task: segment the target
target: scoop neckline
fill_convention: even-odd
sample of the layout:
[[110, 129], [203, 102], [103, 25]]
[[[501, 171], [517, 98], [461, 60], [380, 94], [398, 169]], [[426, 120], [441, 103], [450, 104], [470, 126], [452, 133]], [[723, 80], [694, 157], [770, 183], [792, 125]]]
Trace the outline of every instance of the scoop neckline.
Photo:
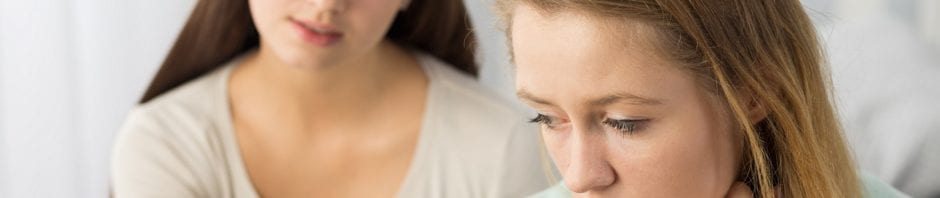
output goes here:
[[[222, 100], [216, 105], [217, 120], [219, 131], [224, 138], [226, 164], [228, 164], [230, 169], [228, 173], [231, 178], [230, 184], [233, 188], [233, 197], [239, 197], [239, 191], [248, 191], [252, 197], [260, 197], [248, 173], [235, 132], [229, 92], [229, 86], [232, 70], [240, 65], [248, 54], [255, 53], [254, 51], [243, 54], [226, 64], [216, 82], [220, 86], [216, 94], [217, 100]], [[412, 186], [422, 161], [426, 158], [427, 150], [431, 143], [429, 139], [433, 136], [431, 128], [434, 122], [430, 119], [435, 117], [438, 91], [438, 69], [433, 63], [433, 56], [411, 50], [409, 51], [422, 69], [428, 81], [423, 114], [422, 113], [421, 125], [413, 155], [406, 173], [405, 177], [401, 182], [396, 195], [399, 195]]]

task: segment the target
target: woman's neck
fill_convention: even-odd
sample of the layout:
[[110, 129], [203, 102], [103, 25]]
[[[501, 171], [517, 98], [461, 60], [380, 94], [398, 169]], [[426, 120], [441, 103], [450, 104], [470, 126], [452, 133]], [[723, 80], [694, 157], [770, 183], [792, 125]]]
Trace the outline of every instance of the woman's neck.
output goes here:
[[242, 64], [233, 72], [231, 81], [233, 102], [265, 108], [243, 108], [249, 112], [241, 112], [247, 116], [274, 116], [304, 124], [306, 129], [327, 127], [322, 125], [349, 124], [356, 123], [373, 114], [372, 110], [378, 108], [384, 98], [395, 91], [395, 87], [415, 76], [415, 72], [419, 73], [418, 77], [423, 77], [423, 73], [416, 61], [407, 51], [388, 42], [382, 42], [370, 52], [366, 53], [359, 57], [349, 57], [334, 65], [297, 66], [284, 64], [272, 51], [263, 48], [248, 56]]

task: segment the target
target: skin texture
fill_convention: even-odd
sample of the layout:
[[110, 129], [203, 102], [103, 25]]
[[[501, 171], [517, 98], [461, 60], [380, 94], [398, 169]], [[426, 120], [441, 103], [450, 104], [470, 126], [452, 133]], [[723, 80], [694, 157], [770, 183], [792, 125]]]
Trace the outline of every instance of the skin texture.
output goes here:
[[657, 39], [655, 29], [641, 22], [620, 18], [610, 18], [571, 11], [541, 13], [525, 5], [514, 7], [510, 36], [516, 68], [516, 86], [519, 98], [541, 115], [534, 120], [542, 123], [542, 133], [546, 147], [569, 189], [578, 197], [738, 197], [751, 195], [746, 185], [735, 183], [742, 152], [741, 141], [734, 135], [732, 122], [720, 99], [702, 88], [699, 81], [678, 63], [669, 57]]
[[[412, 159], [423, 115], [428, 81], [420, 66], [409, 52], [383, 38], [398, 10], [407, 2], [395, 0], [249, 0], [252, 16], [261, 38], [260, 49], [245, 56], [244, 60], [233, 70], [229, 83], [229, 96], [236, 136], [248, 174], [257, 192], [265, 197], [383, 197], [396, 194], [406, 175]], [[297, 28], [295, 21], [324, 25], [341, 34], [341, 39], [328, 45], [308, 42]]]

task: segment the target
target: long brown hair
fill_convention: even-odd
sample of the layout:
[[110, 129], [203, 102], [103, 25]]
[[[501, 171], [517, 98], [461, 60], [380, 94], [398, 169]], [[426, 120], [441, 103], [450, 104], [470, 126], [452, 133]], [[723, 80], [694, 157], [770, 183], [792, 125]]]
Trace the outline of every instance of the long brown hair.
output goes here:
[[[169, 53], [140, 101], [142, 104], [189, 81], [199, 77], [221, 66], [226, 62], [246, 52], [258, 47], [260, 38], [250, 15], [248, 0], [199, 0]], [[465, 8], [461, 0], [411, 0], [409, 7], [398, 14], [387, 34], [386, 38], [402, 46], [420, 50], [447, 62], [458, 70], [475, 77], [477, 73], [474, 53], [476, 40]]]
[[[722, 99], [733, 116], [744, 143], [744, 153], [739, 175], [761, 197], [775, 197], [774, 188], [780, 188], [784, 197], [861, 197], [860, 185], [852, 157], [846, 144], [832, 104], [829, 75], [813, 25], [798, 0], [499, 0], [498, 8], [505, 22], [504, 27], [509, 35], [512, 21], [512, 10], [521, 2], [545, 14], [566, 10], [597, 16], [636, 19], [656, 27], [661, 35], [662, 42], [676, 59], [682, 61], [691, 73], [700, 78], [705, 88]], [[755, 124], [748, 116], [748, 111], [754, 108], [764, 109], [768, 116]]]

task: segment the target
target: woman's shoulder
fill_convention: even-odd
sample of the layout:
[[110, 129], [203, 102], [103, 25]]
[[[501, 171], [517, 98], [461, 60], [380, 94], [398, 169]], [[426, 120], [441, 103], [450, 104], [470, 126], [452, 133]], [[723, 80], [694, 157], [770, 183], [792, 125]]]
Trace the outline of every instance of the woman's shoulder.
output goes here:
[[485, 115], [485, 119], [518, 121], [524, 119], [526, 115], [519, 105], [506, 98], [502, 97], [491, 89], [484, 86], [475, 78], [465, 73], [459, 71], [449, 64], [429, 55], [419, 53], [418, 57], [430, 80], [432, 97], [438, 97], [443, 99], [436, 105], [446, 106], [447, 110], [457, 113], [468, 115]]
[[179, 149], [198, 149], [209, 150], [209, 143], [219, 139], [218, 133], [212, 131], [218, 131], [221, 107], [225, 107], [225, 82], [223, 78], [227, 71], [226, 67], [222, 67], [164, 93], [153, 99], [134, 108], [127, 116], [117, 135], [115, 147], [116, 152], [124, 152], [142, 149], [170, 150]]
[[[445, 63], [427, 55], [418, 56], [430, 80], [430, 87], [422, 137], [426, 139], [427, 145], [419, 146], [427, 155], [424, 161], [436, 161], [434, 165], [448, 171], [420, 173], [432, 183], [451, 183], [455, 190], [468, 186], [486, 186], [488, 197], [519, 197], [536, 192], [548, 186], [544, 171], [540, 168], [543, 164], [539, 154], [538, 126], [527, 122], [525, 113], [517, 106], [477, 82], [474, 78], [457, 70]], [[446, 172], [461, 172], [468, 176], [444, 177], [432, 176], [436, 174], [449, 174]], [[438, 181], [438, 179], [448, 179], [448, 181]]]
[[430, 80], [430, 84], [426, 115], [428, 122], [436, 123], [437, 127], [431, 129], [448, 130], [448, 135], [443, 137], [459, 141], [463, 144], [479, 143], [475, 140], [491, 142], [506, 142], [511, 139], [533, 145], [535, 141], [521, 140], [531, 136], [532, 140], [537, 140], [537, 126], [527, 121], [528, 115], [516, 104], [480, 84], [477, 80], [430, 56], [425, 56], [422, 61]]
[[136, 138], [152, 138], [161, 139], [172, 138], [184, 141], [195, 140], [199, 137], [207, 137], [204, 133], [211, 130], [219, 119], [227, 102], [225, 94], [225, 76], [228, 72], [228, 67], [221, 67], [202, 76], [190, 81], [135, 107], [126, 118], [118, 134], [118, 141]]
[[125, 127], [145, 126], [162, 130], [173, 131], [178, 131], [185, 128], [179, 127], [203, 127], [219, 115], [220, 109], [227, 102], [225, 94], [226, 84], [225, 76], [228, 72], [228, 67], [221, 67], [200, 77], [190, 81], [156, 97], [149, 101], [139, 105], [132, 110], [125, 121]]
[[114, 193], [124, 196], [164, 195], [172, 197], [196, 197], [213, 196], [222, 191], [213, 190], [216, 185], [210, 182], [226, 174], [218, 174], [219, 167], [225, 167], [227, 157], [225, 145], [227, 140], [220, 129], [218, 107], [224, 103], [224, 92], [221, 77], [224, 73], [224, 69], [220, 69], [189, 82], [134, 108], [127, 117], [115, 139], [111, 161]]

